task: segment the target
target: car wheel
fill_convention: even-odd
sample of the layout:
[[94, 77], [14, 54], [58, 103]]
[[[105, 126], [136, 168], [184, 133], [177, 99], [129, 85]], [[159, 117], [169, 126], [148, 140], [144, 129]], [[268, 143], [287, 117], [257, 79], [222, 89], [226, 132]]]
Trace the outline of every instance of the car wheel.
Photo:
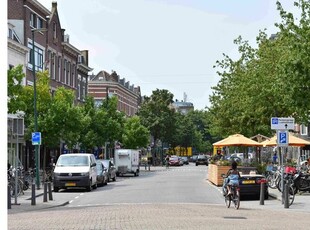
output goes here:
[[196, 165], [197, 166], [198, 166], [197, 162]]
[[54, 187], [54, 192], [59, 192], [59, 187]]
[[97, 181], [92, 187], [93, 189], [97, 189], [97, 185], [98, 187], [97, 183]]
[[90, 181], [88, 186], [86, 186], [86, 190], [89, 192], [92, 190], [91, 181]]

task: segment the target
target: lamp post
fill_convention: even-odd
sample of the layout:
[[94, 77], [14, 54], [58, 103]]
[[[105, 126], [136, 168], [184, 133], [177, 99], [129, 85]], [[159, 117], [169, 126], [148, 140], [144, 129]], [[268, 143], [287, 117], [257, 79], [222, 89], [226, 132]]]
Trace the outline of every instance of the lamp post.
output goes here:
[[[45, 28], [37, 28], [31, 30], [32, 34], [32, 61], [33, 59], [32, 66], [33, 78], [34, 96], [34, 132], [37, 132], [38, 130], [38, 125], [37, 118], [38, 120], [37, 113], [37, 109], [36, 102], [37, 104], [36, 85], [35, 64], [35, 50], [34, 33], [37, 32], [43, 32], [48, 30]], [[37, 145], [35, 145], [35, 157], [36, 175], [36, 183], [37, 189], [40, 189], [40, 185], [39, 166], [39, 161], [38, 150], [39, 146]]]

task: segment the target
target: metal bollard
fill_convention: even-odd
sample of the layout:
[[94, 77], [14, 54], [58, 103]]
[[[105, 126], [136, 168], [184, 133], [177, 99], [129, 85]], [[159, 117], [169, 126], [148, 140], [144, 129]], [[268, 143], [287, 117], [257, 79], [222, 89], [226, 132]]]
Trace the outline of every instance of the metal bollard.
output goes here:
[[148, 171], [150, 171], [150, 164], [148, 164]]
[[263, 182], [261, 182], [260, 189], [260, 205], [264, 205], [264, 201], [265, 193], [264, 195], [265, 187], [265, 183]]
[[10, 189], [10, 185], [8, 185], [8, 186], [7, 190], [8, 188], [7, 192], [8, 198], [7, 196], [8, 200], [8, 209], [11, 209], [11, 198]]
[[48, 183], [44, 182], [44, 189], [43, 198], [43, 202], [47, 202], [47, 184]]
[[289, 208], [289, 184], [287, 183], [285, 184], [284, 195], [284, 208]]
[[51, 183], [52, 182], [48, 182], [48, 190], [49, 196], [49, 200], [53, 200], [52, 192]]
[[35, 189], [35, 185], [36, 186], [34, 182], [31, 187], [32, 191], [31, 201], [31, 205], [36, 205]]

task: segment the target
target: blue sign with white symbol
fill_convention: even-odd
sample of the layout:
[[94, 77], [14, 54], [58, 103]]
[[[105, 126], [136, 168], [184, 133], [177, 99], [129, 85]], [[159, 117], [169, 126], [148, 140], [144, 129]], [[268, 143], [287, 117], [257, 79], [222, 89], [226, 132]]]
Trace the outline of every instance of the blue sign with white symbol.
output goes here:
[[33, 132], [32, 135], [32, 145], [40, 145], [41, 143], [41, 132]]
[[272, 124], [278, 124], [278, 118], [272, 118]]
[[286, 131], [279, 131], [278, 133], [277, 140], [278, 146], [284, 147], [288, 146], [288, 132]]
[[280, 133], [279, 135], [280, 139], [280, 143], [283, 144], [284, 144], [288, 141], [286, 141], [287, 137], [286, 139], [286, 133]]

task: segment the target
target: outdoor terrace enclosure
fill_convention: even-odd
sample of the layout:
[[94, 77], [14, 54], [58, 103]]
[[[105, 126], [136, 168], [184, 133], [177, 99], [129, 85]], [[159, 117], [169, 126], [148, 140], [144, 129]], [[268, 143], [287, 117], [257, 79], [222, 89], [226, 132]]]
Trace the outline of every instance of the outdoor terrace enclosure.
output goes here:
[[134, 176], [138, 176], [139, 174], [139, 165], [140, 163], [139, 152], [138, 150], [130, 149], [117, 149], [115, 152], [115, 156], [114, 160], [115, 166], [117, 170], [117, 175], [132, 174], [134, 174]]

